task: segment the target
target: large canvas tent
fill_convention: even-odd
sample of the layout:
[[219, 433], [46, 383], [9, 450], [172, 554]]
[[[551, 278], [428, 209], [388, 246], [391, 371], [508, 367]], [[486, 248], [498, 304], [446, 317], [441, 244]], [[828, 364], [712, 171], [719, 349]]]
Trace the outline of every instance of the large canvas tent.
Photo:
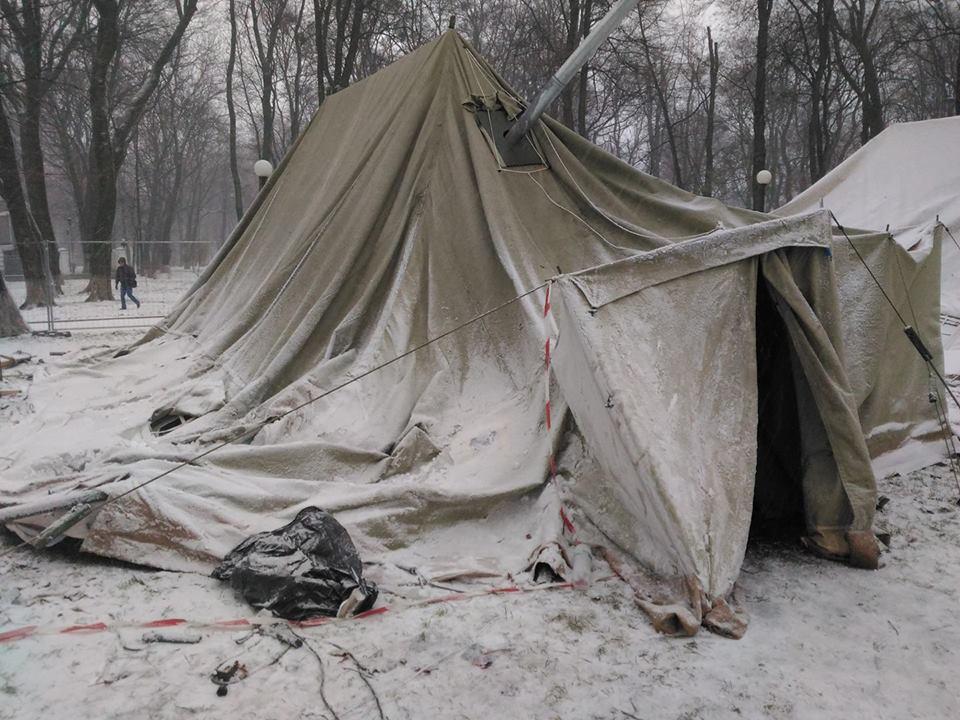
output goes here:
[[[32, 389], [35, 406], [49, 409], [6, 430], [1, 502], [19, 502], [56, 492], [99, 487], [116, 496], [226, 439], [244, 438], [105, 506], [74, 530], [89, 552], [175, 570], [208, 571], [231, 547], [253, 532], [277, 527], [309, 504], [331, 511], [350, 531], [365, 557], [465, 572], [514, 573], [543, 562], [563, 576], [574, 541], [602, 546], [632, 573], [644, 606], [664, 630], [694, 633], [703, 621], [734, 633], [727, 610], [752, 523], [799, 524], [812, 549], [871, 568], [878, 552], [871, 530], [876, 486], [860, 417], [880, 374], [871, 354], [886, 350], [889, 337], [883, 322], [864, 331], [842, 302], [837, 280], [864, 291], [864, 276], [835, 242], [825, 213], [776, 219], [691, 195], [629, 167], [550, 119], [537, 125], [530, 143], [542, 163], [519, 169], [502, 167], [477, 114], [515, 112], [519, 101], [477, 53], [452, 31], [378, 73], [327, 99], [220, 253], [162, 325], [120, 357], [87, 357]], [[879, 235], [859, 239], [875, 258], [901, 257], [911, 279], [940, 256], [934, 242], [920, 260]], [[906, 385], [927, 378], [899, 345], [886, 360], [904, 368]], [[904, 396], [876, 396], [876, 422]], [[925, 422], [927, 415], [908, 406], [906, 422]], [[26, 535], [43, 517], [13, 525]]]

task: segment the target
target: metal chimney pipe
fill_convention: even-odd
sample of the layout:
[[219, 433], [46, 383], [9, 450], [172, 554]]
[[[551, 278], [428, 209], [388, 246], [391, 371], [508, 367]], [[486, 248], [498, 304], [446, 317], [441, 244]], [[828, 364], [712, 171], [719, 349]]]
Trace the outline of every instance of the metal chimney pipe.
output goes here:
[[512, 146], [521, 140], [546, 109], [550, 105], [594, 54], [600, 45], [620, 26], [625, 16], [636, 7], [640, 0], [619, 0], [596, 25], [540, 91], [532, 105], [521, 114], [516, 122], [507, 133], [506, 139]]

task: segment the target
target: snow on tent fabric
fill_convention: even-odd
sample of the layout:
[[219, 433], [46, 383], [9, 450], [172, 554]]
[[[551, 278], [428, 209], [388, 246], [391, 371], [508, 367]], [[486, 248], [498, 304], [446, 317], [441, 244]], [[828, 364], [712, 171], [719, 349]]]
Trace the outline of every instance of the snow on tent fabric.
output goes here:
[[[75, 531], [87, 551], [169, 569], [208, 572], [244, 538], [290, 521], [306, 506], [322, 507], [343, 524], [366, 559], [417, 568], [425, 577], [518, 573], [544, 560], [562, 574], [572, 538], [597, 546], [633, 580], [642, 605], [665, 631], [693, 633], [703, 624], [737, 635], [728, 605], [754, 518], [777, 525], [795, 521], [818, 553], [875, 567], [875, 482], [859, 420], [856, 384], [844, 351], [880, 352], [875, 339], [858, 344], [840, 303], [842, 282], [826, 213], [778, 219], [697, 197], [635, 170], [549, 118], [532, 130], [546, 164], [502, 171], [473, 112], [479, 107], [518, 102], [515, 95], [465, 41], [453, 31], [326, 100], [230, 238], [174, 311], [127, 354], [84, 364], [32, 389], [35, 403], [58, 411], [12, 428], [15, 450], [0, 483], [0, 502], [22, 501], [49, 491], [99, 484], [114, 496], [223, 439], [233, 438], [504, 303], [503, 308], [257, 431], [243, 444], [231, 445], [111, 503]], [[508, 302], [559, 273], [556, 307], [545, 330], [543, 291]], [[549, 386], [553, 423], [544, 423], [545, 331], [557, 332]], [[147, 421], [157, 409], [189, 420], [158, 437]], [[910, 348], [893, 350], [890, 362], [913, 363]], [[102, 484], [120, 464], [130, 479]], [[55, 478], [83, 464], [81, 476]], [[764, 402], [776, 389], [785, 402]], [[130, 388], [120, 403], [112, 388]]]

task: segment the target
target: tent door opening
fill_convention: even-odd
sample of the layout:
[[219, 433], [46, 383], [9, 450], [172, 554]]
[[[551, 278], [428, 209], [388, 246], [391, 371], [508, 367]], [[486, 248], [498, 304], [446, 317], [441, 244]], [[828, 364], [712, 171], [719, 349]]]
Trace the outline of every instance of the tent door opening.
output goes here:
[[793, 350], [789, 335], [761, 273], [758, 279], [756, 310], [756, 343], [758, 398], [757, 463], [750, 536], [769, 539], [799, 538], [804, 532], [804, 523], [800, 424], [793, 368]]

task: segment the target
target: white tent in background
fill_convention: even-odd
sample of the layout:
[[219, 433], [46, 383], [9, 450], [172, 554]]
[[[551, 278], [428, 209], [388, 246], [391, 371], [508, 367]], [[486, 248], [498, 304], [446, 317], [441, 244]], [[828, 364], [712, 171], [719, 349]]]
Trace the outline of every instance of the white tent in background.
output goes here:
[[914, 122], [893, 124], [809, 188], [778, 210], [778, 214], [794, 213], [818, 207], [822, 198], [825, 207], [832, 209], [843, 223], [856, 227], [884, 227], [888, 222], [892, 229], [923, 224], [939, 214], [945, 225], [960, 224], [960, 116]]
[[[786, 216], [822, 208], [830, 209], [845, 227], [890, 231], [903, 246], [911, 243], [915, 235], [906, 231], [940, 221], [950, 232], [943, 235], [941, 282], [941, 312], [953, 318], [960, 317], [960, 233], [960, 116], [916, 122], [893, 124], [820, 180], [779, 209], [776, 214]], [[942, 327], [946, 373], [954, 377], [960, 376], [960, 333], [955, 322], [948, 318]], [[960, 420], [957, 408], [951, 406], [951, 417], [955, 426]]]
[[[888, 227], [895, 235], [901, 230], [926, 224], [939, 219], [960, 242], [960, 116], [892, 125], [816, 183], [779, 209], [775, 214], [788, 215], [806, 212], [822, 207], [830, 209], [846, 227], [881, 230]], [[947, 236], [943, 250], [941, 307], [945, 314], [960, 318], [960, 248]]]

